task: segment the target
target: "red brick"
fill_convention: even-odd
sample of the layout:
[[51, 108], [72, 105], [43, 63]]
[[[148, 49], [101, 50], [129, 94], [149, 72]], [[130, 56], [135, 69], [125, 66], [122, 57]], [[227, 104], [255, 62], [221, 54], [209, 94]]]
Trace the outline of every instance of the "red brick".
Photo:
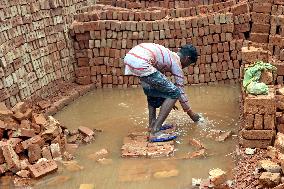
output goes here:
[[85, 76], [79, 77], [76, 78], [76, 83], [83, 85], [89, 85], [91, 83], [91, 79], [90, 74], [89, 76]]
[[272, 65], [276, 66], [277, 70], [277, 75], [283, 76], [284, 74], [284, 64], [280, 63], [275, 63]]
[[21, 142], [23, 146], [24, 149], [28, 149], [31, 144], [38, 144], [39, 146], [43, 146], [45, 142], [44, 141], [42, 137], [38, 135], [37, 135], [33, 137], [22, 142]]
[[0, 164], [6, 163], [5, 162], [5, 158], [3, 154], [2, 148], [0, 148]]
[[222, 80], [222, 76], [220, 72], [216, 72], [216, 78], [218, 81]]
[[32, 116], [32, 122], [38, 125], [42, 125], [42, 126], [46, 124], [47, 122], [47, 121], [44, 115], [42, 114], [37, 114], [33, 113]]
[[266, 114], [264, 116], [264, 129], [269, 130], [274, 130], [275, 128], [275, 116], [274, 114], [270, 115]]
[[251, 32], [254, 33], [264, 33], [269, 34], [270, 30], [270, 26], [271, 28], [270, 24], [269, 24], [253, 23], [252, 26]]
[[55, 161], [53, 160], [49, 160], [47, 161], [43, 161], [39, 163], [37, 163], [33, 165], [29, 165], [28, 168], [31, 173], [31, 174], [33, 178], [37, 178], [42, 177], [50, 173], [57, 171], [58, 167]]
[[244, 139], [253, 140], [269, 140], [273, 138], [274, 138], [276, 132], [273, 130], [242, 130], [240, 133], [240, 134]]
[[90, 67], [77, 67], [76, 69], [75, 67], [75, 72], [76, 76], [80, 77], [89, 76], [90, 74]]
[[257, 114], [255, 114], [254, 125], [254, 129], [263, 129], [263, 115]]
[[284, 134], [284, 124], [278, 124], [277, 127], [277, 132], [279, 132], [283, 134]]
[[51, 156], [52, 154], [53, 159], [57, 159], [57, 158], [61, 159], [61, 153], [60, 144], [58, 143], [52, 143], [50, 146]]
[[94, 135], [94, 131], [91, 129], [87, 127], [80, 126], [78, 129], [80, 132], [88, 136], [93, 136]]
[[[0, 174], [3, 174], [8, 171], [7, 163], [2, 163], [4, 164], [0, 164]], [[5, 183], [4, 182], [4, 184], [5, 184]], [[2, 185], [3, 185], [3, 184], [2, 183]], [[5, 187], [5, 186], [4, 185], [4, 187]]]
[[2, 144], [2, 148], [3, 154], [7, 163], [8, 167], [9, 170], [15, 173], [19, 171], [21, 169], [20, 164], [19, 158], [15, 151], [14, 150], [11, 145], [4, 144], [3, 146]]
[[31, 144], [28, 148], [28, 153], [29, 161], [30, 163], [34, 163], [41, 158], [41, 147], [37, 144]]
[[89, 58], [80, 58], [76, 59], [78, 60], [78, 65], [79, 67], [83, 66], [84, 67], [89, 66]]
[[268, 148], [266, 147], [271, 146], [272, 142], [272, 140], [248, 140], [241, 137], [240, 136], [239, 142], [241, 146], [248, 148]]
[[254, 125], [254, 115], [252, 114], [247, 114], [245, 117], [244, 124], [244, 128], [247, 129], [253, 129]]
[[274, 0], [274, 4], [280, 5], [284, 5], [284, 1], [282, 0]]
[[270, 18], [271, 16], [269, 14], [259, 13], [252, 12], [251, 14], [251, 18], [253, 23], [268, 24], [270, 24]]
[[250, 40], [257, 43], [268, 43], [269, 39], [269, 34], [257, 33], [250, 33]]
[[11, 136], [16, 137], [31, 137], [35, 136], [35, 131], [32, 129], [31, 129], [22, 128], [18, 130], [12, 133], [14, 134]]
[[268, 95], [259, 95], [257, 96], [249, 95], [245, 98], [244, 103], [244, 111], [245, 113], [260, 114], [275, 114], [276, 112], [275, 98], [272, 90], [271, 88]]
[[235, 15], [237, 15], [249, 13], [249, 8], [248, 3], [244, 2], [246, 3], [240, 3], [231, 7], [231, 12]]
[[253, 12], [262, 13], [270, 13], [271, 11], [272, 4], [268, 3], [253, 3]]

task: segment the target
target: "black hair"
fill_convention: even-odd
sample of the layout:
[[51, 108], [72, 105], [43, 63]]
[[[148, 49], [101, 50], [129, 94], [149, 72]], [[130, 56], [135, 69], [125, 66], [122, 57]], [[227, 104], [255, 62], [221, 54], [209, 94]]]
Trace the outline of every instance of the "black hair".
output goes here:
[[190, 58], [190, 62], [187, 64], [191, 64], [196, 62], [198, 57], [198, 54], [196, 48], [191, 44], [187, 44], [183, 46], [182, 46], [180, 50], [180, 52], [184, 57], [189, 56]]

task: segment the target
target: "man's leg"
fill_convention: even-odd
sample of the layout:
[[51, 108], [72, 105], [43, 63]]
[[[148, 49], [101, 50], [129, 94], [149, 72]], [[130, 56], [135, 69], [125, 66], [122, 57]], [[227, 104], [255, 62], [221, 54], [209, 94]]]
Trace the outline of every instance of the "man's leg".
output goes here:
[[151, 131], [153, 127], [155, 122], [156, 122], [156, 108], [152, 106], [149, 104], [148, 103], [149, 117], [149, 130]]
[[152, 130], [151, 133], [151, 134], [155, 135], [154, 134], [159, 131], [161, 126], [168, 116], [170, 112], [174, 106], [177, 100], [178, 99], [173, 99], [167, 98], [163, 103], [160, 110], [159, 114], [155, 122]]

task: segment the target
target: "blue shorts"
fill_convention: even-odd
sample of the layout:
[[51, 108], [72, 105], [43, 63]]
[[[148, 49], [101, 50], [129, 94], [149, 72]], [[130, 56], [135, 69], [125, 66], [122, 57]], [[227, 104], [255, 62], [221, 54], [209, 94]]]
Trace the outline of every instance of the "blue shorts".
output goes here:
[[169, 81], [167, 77], [160, 72], [156, 71], [148, 76], [140, 77], [141, 84], [143, 88], [144, 92], [147, 96], [147, 100], [149, 105], [155, 108], [159, 108], [161, 106], [165, 99], [169, 98], [172, 99], [178, 99], [181, 95], [180, 89], [174, 85], [171, 81]]

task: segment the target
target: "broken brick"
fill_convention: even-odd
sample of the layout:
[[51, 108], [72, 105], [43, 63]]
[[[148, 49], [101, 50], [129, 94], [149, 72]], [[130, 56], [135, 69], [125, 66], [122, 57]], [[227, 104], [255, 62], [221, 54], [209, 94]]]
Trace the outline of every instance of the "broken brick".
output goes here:
[[33, 137], [22, 142], [21, 142], [23, 146], [24, 149], [28, 149], [28, 147], [32, 144], [38, 144], [39, 146], [43, 146], [45, 142], [44, 141], [42, 137], [38, 135], [37, 135]]
[[60, 146], [57, 142], [56, 144], [52, 144], [50, 145], [50, 149], [53, 159], [60, 158], [61, 158], [61, 153]]
[[259, 178], [259, 182], [264, 186], [267, 187], [272, 187], [277, 186], [280, 182], [280, 173], [273, 173], [267, 172], [263, 172]]
[[227, 177], [227, 173], [224, 171], [220, 169], [212, 169], [214, 170], [210, 170], [209, 173], [210, 176], [209, 177], [211, 182], [216, 186], [218, 186], [226, 182]]
[[32, 121], [37, 124], [40, 125], [44, 125], [48, 122], [47, 121], [43, 114], [32, 114]]
[[7, 108], [4, 102], [1, 102], [0, 105], [0, 119], [3, 120], [3, 119], [12, 115], [13, 115], [13, 112]]
[[15, 174], [23, 178], [29, 178], [30, 176], [30, 172], [27, 170], [23, 170], [19, 171]]
[[33, 178], [37, 178], [42, 177], [50, 173], [55, 172], [58, 168], [58, 167], [55, 161], [53, 160], [46, 160], [48, 161], [43, 161], [35, 164], [33, 165], [29, 165], [28, 168], [31, 173], [31, 175]]
[[24, 102], [18, 102], [12, 109], [13, 112], [19, 112], [24, 114], [27, 110], [27, 104]]
[[3, 144], [5, 145], [2, 145], [2, 149], [4, 157], [5, 157], [5, 161], [7, 162], [8, 168], [10, 170], [15, 173], [19, 171], [21, 169], [20, 164], [19, 158], [15, 151], [14, 150], [11, 145], [5, 144], [7, 145]]
[[46, 100], [41, 100], [43, 101], [40, 101], [36, 104], [43, 110], [44, 110], [51, 106], [51, 102]]
[[42, 152], [42, 157], [48, 160], [52, 159], [51, 151], [50, 150], [48, 146], [44, 146], [42, 149], [42, 150], [41, 154]]
[[41, 158], [41, 147], [37, 144], [33, 144], [29, 145], [28, 149], [28, 153], [29, 161], [30, 163], [34, 163]]
[[7, 163], [2, 163], [4, 164], [0, 164], [0, 175], [3, 174], [8, 171], [8, 167]]
[[189, 143], [193, 146], [199, 149], [201, 149], [205, 148], [203, 144], [199, 141], [193, 138], [189, 138]]
[[87, 127], [81, 126], [78, 128], [79, 132], [80, 132], [88, 136], [93, 136], [94, 135], [94, 131], [91, 129]]

